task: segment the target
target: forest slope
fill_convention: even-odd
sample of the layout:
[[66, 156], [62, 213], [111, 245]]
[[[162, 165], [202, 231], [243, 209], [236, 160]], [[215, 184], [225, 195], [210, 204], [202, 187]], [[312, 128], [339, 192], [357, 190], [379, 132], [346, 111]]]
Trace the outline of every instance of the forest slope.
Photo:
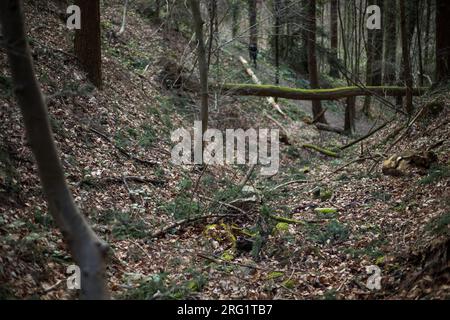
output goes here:
[[[301, 147], [305, 142], [332, 148], [348, 143], [351, 138], [320, 132], [301, 121], [302, 113], [295, 104], [287, 106], [288, 118], [282, 118], [257, 98], [214, 97], [210, 125], [217, 128], [280, 127], [269, 117], [278, 119], [293, 138], [291, 144], [282, 144], [281, 167], [278, 175], [266, 179], [251, 171], [247, 194], [236, 187], [249, 170], [245, 166], [209, 167], [202, 171], [171, 165], [170, 160], [170, 132], [176, 128], [191, 126], [198, 112], [196, 96], [184, 90], [166, 90], [159, 75], [165, 75], [163, 60], [181, 61], [188, 69], [194, 62], [193, 50], [181, 33], [163, 28], [130, 9], [126, 32], [117, 39], [112, 32], [120, 28], [121, 2], [113, 1], [102, 16], [103, 40], [104, 91], [98, 91], [91, 87], [72, 55], [71, 40], [49, 2], [32, 2], [26, 5], [29, 36], [39, 80], [47, 96], [52, 125], [67, 177], [77, 203], [100, 236], [110, 244], [112, 252], [107, 272], [108, 282], [114, 297], [151, 299], [162, 298], [330, 299], [337, 298], [449, 298], [448, 266], [442, 268], [441, 250], [448, 250], [450, 161], [449, 154], [450, 129], [448, 125], [450, 95], [446, 92], [426, 97], [417, 104], [438, 100], [444, 107], [439, 115], [421, 118], [389, 153], [423, 150], [433, 146], [439, 162], [422, 176], [416, 173], [402, 177], [388, 177], [381, 174], [381, 164], [376, 155], [385, 152], [385, 141], [404, 122], [393, 122], [363, 143], [343, 152], [339, 159], [330, 159]], [[0, 55], [0, 166], [0, 298], [72, 298], [76, 293], [65, 290], [66, 267], [72, 263], [65, 246], [48, 213], [31, 153], [27, 146], [23, 127], [12, 91], [4, 55]], [[373, 292], [367, 288], [367, 266], [378, 265], [383, 273], [383, 290]], [[154, 237], [157, 232], [178, 221], [195, 216], [215, 214], [228, 217], [201, 219], [198, 223], [163, 232], [159, 237]], [[243, 237], [253, 237], [252, 242], [261, 241], [260, 252], [250, 252], [238, 241]], [[243, 72], [237, 61], [228, 61], [221, 72]], [[373, 173], [366, 172], [374, 163], [369, 155], [378, 161]], [[364, 159], [342, 168], [362, 154]], [[254, 235], [268, 230], [263, 239]], [[431, 260], [433, 268], [421, 268]]]

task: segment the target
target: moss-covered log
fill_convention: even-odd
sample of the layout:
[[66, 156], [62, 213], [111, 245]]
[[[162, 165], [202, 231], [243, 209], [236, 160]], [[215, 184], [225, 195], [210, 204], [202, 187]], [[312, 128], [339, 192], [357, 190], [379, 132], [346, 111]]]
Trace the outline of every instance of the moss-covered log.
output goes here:
[[[388, 86], [374, 87], [370, 86], [365, 88], [353, 87], [345, 87], [329, 89], [301, 89], [270, 85], [238, 84], [225, 84], [219, 89], [231, 95], [246, 96], [273, 97], [295, 100], [337, 100], [351, 97], [379, 95], [384, 96], [401, 97], [406, 95], [407, 88], [403, 87]], [[418, 96], [423, 95], [427, 90], [427, 88], [413, 88], [413, 95]]]
[[339, 154], [335, 152], [318, 146], [310, 144], [304, 144], [302, 147], [306, 149], [309, 149], [314, 150], [322, 154], [330, 157], [339, 158]]

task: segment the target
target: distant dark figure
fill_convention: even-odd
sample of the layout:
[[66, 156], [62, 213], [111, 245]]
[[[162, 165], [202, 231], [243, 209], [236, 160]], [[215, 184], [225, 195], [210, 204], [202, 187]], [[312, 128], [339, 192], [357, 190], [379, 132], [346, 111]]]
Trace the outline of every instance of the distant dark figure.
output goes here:
[[253, 63], [254, 67], [257, 68], [257, 61], [258, 53], [258, 49], [256, 44], [250, 44], [249, 47], [249, 55], [250, 59]]

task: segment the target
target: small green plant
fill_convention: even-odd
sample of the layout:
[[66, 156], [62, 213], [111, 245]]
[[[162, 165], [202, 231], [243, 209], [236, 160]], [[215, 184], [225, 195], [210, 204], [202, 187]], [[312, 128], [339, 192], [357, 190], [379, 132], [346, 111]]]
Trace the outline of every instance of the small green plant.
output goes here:
[[119, 131], [114, 135], [115, 145], [120, 148], [126, 148], [130, 145], [130, 141], [125, 132], [121, 131]]
[[186, 272], [187, 276], [187, 280], [177, 280], [179, 281], [169, 279], [168, 273], [161, 273], [139, 279], [135, 288], [127, 290], [121, 297], [122, 299], [135, 300], [166, 299], [173, 300], [188, 299], [194, 292], [199, 292], [203, 289], [207, 282], [207, 277], [200, 272], [189, 268]]
[[143, 239], [149, 235], [149, 227], [145, 225], [145, 224], [142, 220], [133, 218], [129, 213], [125, 212], [117, 212], [113, 223], [112, 232], [113, 236], [119, 239], [128, 239], [126, 238]]
[[183, 178], [179, 183], [178, 187], [180, 191], [186, 191], [193, 187], [191, 186], [193, 185], [192, 180], [188, 178]]
[[139, 145], [144, 148], [148, 148], [152, 146], [155, 142], [157, 138], [157, 134], [156, 133], [152, 127], [148, 125], [144, 125], [143, 127], [143, 131], [144, 131], [142, 135], [139, 139]]
[[148, 236], [150, 233], [149, 227], [145, 224], [143, 220], [137, 217], [133, 217], [130, 213], [114, 210], [108, 210], [91, 215], [96, 217], [92, 219], [96, 222], [103, 225], [110, 226], [111, 230], [111, 234], [116, 238], [120, 240], [132, 238], [137, 239], [142, 239]]
[[184, 195], [177, 197], [172, 201], [162, 206], [162, 209], [168, 214], [174, 217], [175, 219], [180, 220], [190, 218], [200, 213], [201, 209], [200, 204], [196, 201], [191, 200], [188, 196]]
[[428, 175], [420, 180], [419, 183], [425, 185], [432, 184], [448, 178], [450, 177], [450, 166], [448, 165], [434, 165], [430, 170]]
[[214, 198], [215, 200], [223, 202], [228, 202], [235, 199], [240, 195], [241, 191], [241, 187], [237, 186], [227, 186], [226, 188], [217, 192]]
[[345, 241], [349, 238], [350, 232], [349, 228], [345, 225], [336, 220], [331, 220], [326, 226], [324, 230], [320, 230], [319, 228], [309, 227], [309, 238], [314, 241], [320, 244], [334, 243], [339, 242]]
[[380, 249], [379, 247], [385, 243], [385, 240], [372, 240], [366, 247], [360, 248], [352, 248], [352, 247], [344, 249], [344, 253], [349, 255], [353, 258], [356, 258], [364, 256], [368, 257], [374, 260], [375, 261], [384, 256], [384, 254]]
[[127, 291], [123, 294], [121, 298], [129, 300], [147, 300], [152, 299], [157, 292], [167, 292], [167, 287], [165, 283], [167, 279], [167, 273], [159, 273], [143, 279], [139, 281], [138, 285], [134, 288]]
[[443, 215], [433, 219], [427, 224], [425, 228], [428, 232], [438, 236], [450, 236], [450, 212], [448, 212]]

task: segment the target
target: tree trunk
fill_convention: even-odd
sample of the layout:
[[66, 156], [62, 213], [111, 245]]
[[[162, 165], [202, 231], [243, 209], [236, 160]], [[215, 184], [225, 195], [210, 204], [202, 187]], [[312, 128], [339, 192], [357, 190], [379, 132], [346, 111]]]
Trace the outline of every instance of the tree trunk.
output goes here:
[[[372, 30], [368, 30], [367, 53], [368, 56], [366, 74], [366, 81], [367, 85], [374, 86], [380, 86], [382, 83], [383, 50], [383, 29], [376, 29]], [[371, 114], [370, 108], [372, 101], [371, 97], [367, 97], [365, 100], [363, 109], [366, 116]], [[383, 8], [383, 0], [377, 0], [375, 3], [381, 8]]]
[[279, 42], [280, 34], [280, 0], [274, 0], [274, 13], [275, 17], [274, 28], [274, 33], [275, 45], [274, 43], [275, 49], [275, 68], [276, 66], [275, 75], [275, 84], [279, 86], [280, 80], [280, 46]]
[[240, 6], [239, 1], [235, 0], [233, 0], [231, 5], [232, 25], [232, 39], [235, 39], [237, 36], [239, 31], [240, 21], [240, 10], [241, 10]]
[[337, 78], [339, 77], [339, 71], [337, 66], [338, 58], [338, 12], [339, 0], [331, 0], [330, 7], [330, 22], [331, 44], [331, 56], [329, 60], [330, 68], [330, 76]]
[[[313, 90], [319, 88], [319, 79], [317, 67], [316, 50], [316, 0], [310, 0], [309, 2], [307, 18], [308, 18], [308, 58], [308, 65], [310, 82], [310, 86]], [[322, 106], [320, 100], [313, 100], [312, 106], [313, 118], [318, 120], [319, 123], [327, 123], [326, 119], [322, 112]], [[323, 114], [320, 116], [321, 112]]]
[[438, 82], [442, 82], [450, 80], [450, 36], [448, 33], [450, 30], [450, 2], [447, 0], [436, 0], [437, 7], [436, 10], [437, 14], [436, 19], [436, 78]]
[[189, 0], [190, 7], [193, 15], [193, 25], [196, 37], [197, 45], [197, 49], [199, 72], [200, 77], [201, 95], [201, 112], [200, 116], [202, 123], [202, 127], [203, 133], [207, 130], [208, 126], [209, 101], [208, 78], [208, 67], [205, 44], [204, 40], [203, 27], [204, 23], [201, 15], [200, 6], [199, 0]]
[[383, 78], [383, 82], [387, 85], [392, 85], [396, 83], [396, 66], [397, 44], [397, 8], [395, 5], [393, 6], [391, 1], [384, 1], [385, 23], [385, 41], [384, 64], [385, 66]]
[[82, 298], [91, 299], [105, 299], [109, 297], [104, 276], [105, 267], [104, 261], [108, 246], [98, 238], [76, 207], [65, 179], [63, 170], [51, 132], [47, 110], [44, 99], [35, 76], [29, 47], [26, 38], [21, 0], [2, 0], [0, 4], [0, 21], [3, 27], [3, 34], [8, 44], [6, 48], [17, 98], [24, 120], [28, 141], [38, 166], [39, 174], [50, 212], [61, 231], [75, 262], [81, 268], [81, 290]]
[[248, 2], [249, 25], [250, 31], [249, 45], [255, 45], [257, 49], [258, 45], [258, 35], [257, 14], [257, 0], [247, 0]]
[[101, 89], [102, 85], [102, 72], [101, 49], [101, 39], [100, 16], [100, 0], [76, 0], [76, 4], [81, 8], [81, 29], [75, 31], [74, 49], [75, 53], [84, 69], [87, 72], [88, 78], [97, 88]]
[[126, 20], [128, 8], [128, 0], [125, 0], [123, 12], [122, 21], [121, 27], [118, 33], [118, 35], [120, 35], [124, 33], [126, 25]]
[[409, 115], [412, 115], [414, 111], [413, 104], [413, 96], [412, 92], [413, 80], [411, 72], [411, 67], [409, 45], [408, 40], [409, 38], [407, 26], [405, 0], [400, 0], [400, 8], [401, 32], [402, 46], [403, 68], [403, 72], [405, 79], [407, 89], [406, 96], [406, 103], [405, 107], [406, 111]]
[[345, 113], [345, 119], [344, 132], [349, 135], [353, 134], [355, 131], [355, 117], [356, 109], [355, 111], [356, 105], [356, 97], [350, 97], [346, 99], [348, 100], [347, 101]]

